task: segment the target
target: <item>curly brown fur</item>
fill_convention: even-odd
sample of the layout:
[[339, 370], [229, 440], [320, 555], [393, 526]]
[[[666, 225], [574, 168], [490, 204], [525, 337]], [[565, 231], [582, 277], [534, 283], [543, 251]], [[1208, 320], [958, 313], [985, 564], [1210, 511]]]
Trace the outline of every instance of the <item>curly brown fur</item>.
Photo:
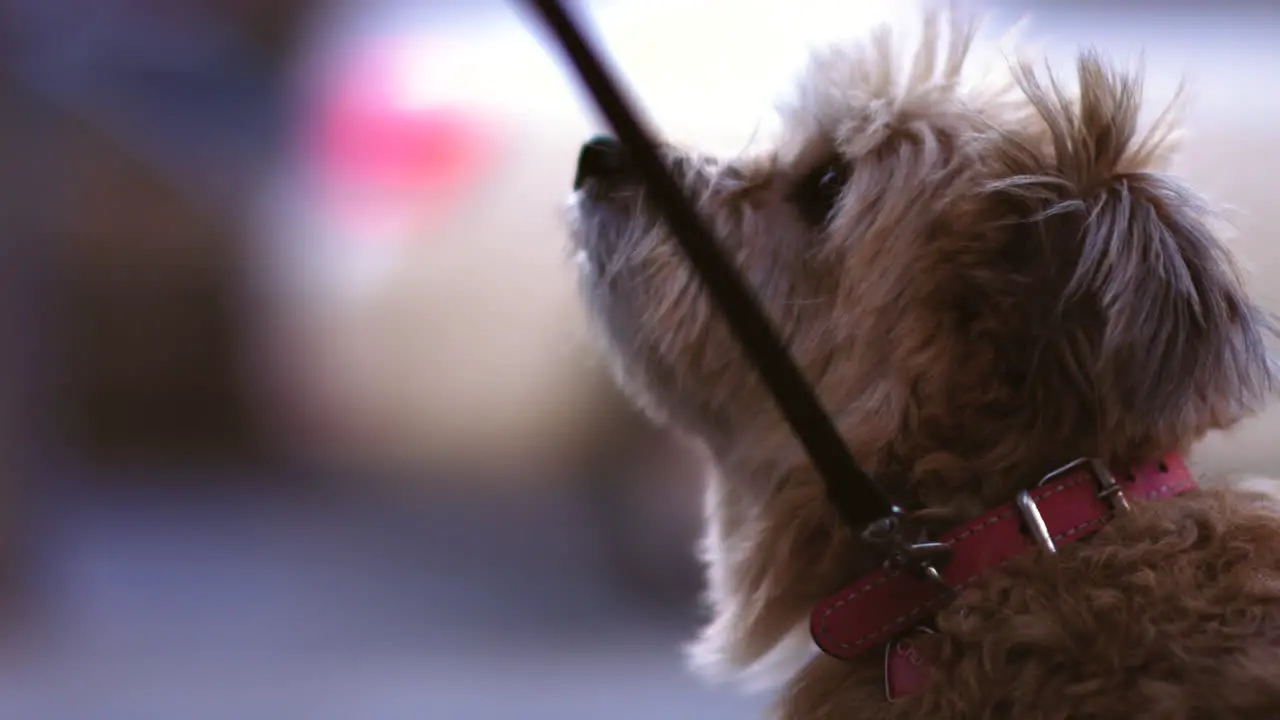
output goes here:
[[[1171, 149], [1172, 123], [1165, 117], [1140, 133], [1140, 78], [1114, 70], [1094, 52], [1081, 55], [1073, 89], [1021, 62], [996, 86], [973, 86], [962, 73], [976, 31], [932, 15], [909, 66], [895, 63], [896, 44], [887, 29], [868, 43], [819, 54], [784, 119], [785, 137], [767, 152], [724, 160], [668, 147], [669, 162], [725, 242], [855, 452], [892, 497], [956, 524], [1000, 503], [1071, 459], [1097, 456], [1119, 465], [1184, 450], [1211, 430], [1230, 426], [1261, 406], [1275, 383], [1264, 342], [1271, 328], [1247, 296], [1203, 202], [1179, 180], [1159, 172]], [[778, 707], [786, 718], [979, 717], [1006, 718], [1277, 717], [1280, 708], [1280, 523], [1271, 505], [1241, 491], [1207, 491], [1141, 508], [1092, 540], [1003, 568], [939, 616], [942, 662], [934, 688], [901, 704], [883, 702], [878, 656], [850, 663], [814, 658], [792, 680]], [[639, 179], [625, 175], [586, 183], [577, 200], [574, 230], [588, 300], [608, 339], [623, 380], [643, 405], [706, 442], [717, 464], [707, 491], [704, 554], [712, 619], [690, 651], [696, 666], [721, 677], [748, 674], [792, 644], [816, 602], [871, 567], [873, 561], [826, 502], [821, 484], [674, 243], [645, 201]]]

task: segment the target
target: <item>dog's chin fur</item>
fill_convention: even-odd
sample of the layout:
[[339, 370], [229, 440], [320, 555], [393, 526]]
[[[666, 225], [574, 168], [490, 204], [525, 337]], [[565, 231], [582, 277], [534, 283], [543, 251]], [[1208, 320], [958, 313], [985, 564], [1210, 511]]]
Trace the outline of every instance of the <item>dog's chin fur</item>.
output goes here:
[[[1204, 202], [1178, 180], [1160, 173], [1173, 149], [1174, 117], [1166, 113], [1140, 131], [1141, 78], [1113, 69], [1095, 53], [1081, 55], [1073, 85], [1018, 60], [992, 83], [969, 84], [964, 68], [976, 31], [936, 12], [927, 17], [919, 46], [902, 63], [893, 34], [818, 54], [783, 119], [784, 136], [768, 151], [723, 161], [668, 147], [671, 164], [737, 262], [860, 460], [898, 502], [927, 508], [946, 527], [968, 520], [1078, 456], [1130, 464], [1185, 450], [1211, 430], [1229, 427], [1264, 404], [1276, 383], [1265, 345], [1272, 327], [1247, 296]], [[703, 438], [717, 465], [707, 487], [703, 554], [711, 619], [688, 651], [693, 665], [708, 676], [759, 686], [789, 678], [779, 708], [787, 718], [971, 717], [1280, 717], [1280, 531], [1272, 505], [1242, 491], [1216, 490], [1140, 508], [1088, 542], [1000, 569], [938, 618], [944, 658], [932, 689], [903, 703], [883, 702], [879, 657], [849, 663], [814, 656], [803, 629], [814, 604], [875, 564], [828, 504], [822, 486], [670, 236], [643, 200], [638, 186], [584, 195], [576, 205], [573, 239], [584, 260], [584, 292], [626, 382], [651, 412]], [[823, 200], [808, 180], [829, 167], [840, 192]], [[816, 221], [805, 209], [820, 200], [831, 205]]]

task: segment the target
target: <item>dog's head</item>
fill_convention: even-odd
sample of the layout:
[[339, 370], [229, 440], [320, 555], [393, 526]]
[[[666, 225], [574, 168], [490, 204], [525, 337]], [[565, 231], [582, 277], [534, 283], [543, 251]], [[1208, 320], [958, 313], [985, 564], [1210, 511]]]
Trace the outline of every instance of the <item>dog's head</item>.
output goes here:
[[[1079, 59], [1077, 87], [1068, 88], [1016, 63], [997, 86], [969, 85], [961, 72], [975, 33], [931, 17], [911, 62], [901, 65], [887, 30], [865, 45], [831, 50], [816, 57], [784, 119], [785, 137], [768, 151], [727, 160], [666, 147], [667, 162], [723, 242], [859, 458], [900, 504], [942, 509], [958, 520], [1009, 498], [1054, 468], [1083, 455], [1124, 463], [1182, 449], [1212, 429], [1228, 426], [1260, 405], [1271, 386], [1263, 316], [1249, 301], [1201, 199], [1159, 169], [1169, 151], [1170, 123], [1163, 119], [1140, 132], [1140, 78], [1114, 71], [1092, 53]], [[708, 496], [705, 552], [714, 617], [694, 655], [712, 669], [738, 671], [762, 659], [805, 619], [813, 604], [867, 565], [855, 541], [824, 501], [821, 485], [658, 214], [618, 144], [600, 139], [583, 148], [573, 226], [588, 300], [603, 328], [624, 381], [646, 407], [704, 440], [719, 462]]]

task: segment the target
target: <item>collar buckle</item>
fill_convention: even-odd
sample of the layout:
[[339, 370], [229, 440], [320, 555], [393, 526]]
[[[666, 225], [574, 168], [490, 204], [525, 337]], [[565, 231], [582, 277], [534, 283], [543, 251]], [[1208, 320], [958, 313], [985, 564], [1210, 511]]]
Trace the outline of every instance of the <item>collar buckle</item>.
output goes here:
[[[1127, 513], [1131, 507], [1121, 485], [1105, 462], [1096, 458], [1079, 458], [1043, 476], [1036, 486], [1040, 487], [1057, 478], [1080, 469], [1086, 470], [1099, 489], [1095, 497], [1108, 503], [1116, 515]], [[1056, 553], [1056, 546], [1035, 500], [1027, 490], [1019, 492], [1015, 499], [1017, 508], [1027, 529], [1038, 547], [1047, 554]]]

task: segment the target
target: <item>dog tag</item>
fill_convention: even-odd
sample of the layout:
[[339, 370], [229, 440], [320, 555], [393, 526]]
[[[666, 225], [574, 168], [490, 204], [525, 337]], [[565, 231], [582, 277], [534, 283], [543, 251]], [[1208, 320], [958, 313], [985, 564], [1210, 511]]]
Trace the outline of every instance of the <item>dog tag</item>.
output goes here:
[[931, 679], [933, 666], [931, 655], [932, 648], [927, 636], [934, 634], [933, 630], [924, 626], [920, 626], [893, 639], [885, 645], [884, 678], [886, 698], [891, 702], [919, 692], [926, 688]]

